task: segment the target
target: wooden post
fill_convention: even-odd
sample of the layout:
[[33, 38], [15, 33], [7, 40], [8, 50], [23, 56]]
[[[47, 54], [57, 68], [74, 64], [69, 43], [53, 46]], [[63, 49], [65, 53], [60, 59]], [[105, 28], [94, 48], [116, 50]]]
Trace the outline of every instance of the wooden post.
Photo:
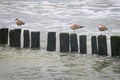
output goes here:
[[107, 45], [106, 36], [104, 35], [99, 35], [98, 38], [98, 54], [101, 55], [108, 55], [107, 50]]
[[80, 38], [79, 41], [80, 39], [79, 43], [80, 41], [80, 53], [82, 54], [86, 54], [87, 52], [87, 47], [86, 42], [87, 44], [86, 39], [86, 35], [82, 35], [78, 38]]
[[69, 52], [69, 33], [60, 33], [60, 52]]
[[55, 51], [56, 49], [56, 32], [48, 32], [47, 43], [47, 50], [50, 51]]
[[118, 42], [118, 55], [120, 59], [120, 37], [119, 35]]
[[71, 52], [78, 52], [78, 45], [77, 34], [71, 34], [70, 37], [71, 48]]
[[111, 39], [111, 51], [112, 57], [116, 57], [119, 56], [120, 58], [120, 36], [111, 36], [110, 41]]
[[97, 54], [97, 41], [96, 36], [92, 36], [91, 38], [91, 42], [92, 54]]
[[23, 37], [24, 35], [24, 43], [23, 47], [26, 48], [30, 47], [30, 39], [29, 30], [24, 30]]
[[11, 47], [14, 47], [14, 43], [15, 45], [14, 40], [14, 30], [10, 30], [9, 35], [9, 42]]
[[21, 29], [14, 29], [14, 46], [17, 47], [21, 47]]
[[31, 32], [31, 48], [40, 48], [40, 32]]
[[7, 44], [8, 42], [8, 28], [4, 28], [0, 29], [0, 44]]

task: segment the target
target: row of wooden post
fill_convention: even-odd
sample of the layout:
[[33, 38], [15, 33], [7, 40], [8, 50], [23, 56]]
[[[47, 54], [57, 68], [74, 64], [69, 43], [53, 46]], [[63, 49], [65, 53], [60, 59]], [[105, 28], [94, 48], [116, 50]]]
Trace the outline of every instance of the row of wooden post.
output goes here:
[[[87, 52], [87, 39], [86, 35], [80, 35], [79, 38], [79, 43], [78, 45], [78, 41], [77, 34], [62, 33], [61, 32], [59, 36], [60, 40], [60, 52], [78, 52], [80, 51], [81, 54], [86, 54]], [[9, 40], [9, 45], [12, 47], [21, 47], [21, 29], [16, 29], [8, 31], [10, 30], [7, 28], [3, 28], [1, 29], [0, 30], [0, 44], [8, 44], [8, 38]], [[107, 55], [108, 55], [107, 46], [107, 40], [105, 35], [99, 35], [98, 37], [94, 36], [91, 37], [91, 44], [92, 54]], [[40, 48], [40, 34], [39, 30], [38, 32], [31, 32], [31, 35], [30, 34], [29, 30], [24, 30], [23, 35], [23, 43], [24, 41], [23, 46], [25, 48], [29, 48], [30, 46], [30, 41], [31, 43], [31, 48]], [[112, 56], [119, 56], [120, 58], [120, 36], [111, 36], [110, 38], [111, 46], [111, 50]], [[56, 51], [56, 32], [48, 32], [47, 41], [47, 51]], [[31, 40], [30, 37], [30, 35], [31, 36]], [[79, 49], [78, 48], [79, 45]]]

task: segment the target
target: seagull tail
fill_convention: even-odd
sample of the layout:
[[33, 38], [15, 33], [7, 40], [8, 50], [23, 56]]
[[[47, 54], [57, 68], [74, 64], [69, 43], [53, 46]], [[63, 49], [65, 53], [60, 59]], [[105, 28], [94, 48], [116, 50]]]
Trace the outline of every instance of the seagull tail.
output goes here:
[[25, 22], [23, 22], [23, 25], [25, 25]]
[[108, 28], [104, 29], [107, 30], [108, 30]]
[[83, 28], [85, 26], [80, 26], [80, 28]]

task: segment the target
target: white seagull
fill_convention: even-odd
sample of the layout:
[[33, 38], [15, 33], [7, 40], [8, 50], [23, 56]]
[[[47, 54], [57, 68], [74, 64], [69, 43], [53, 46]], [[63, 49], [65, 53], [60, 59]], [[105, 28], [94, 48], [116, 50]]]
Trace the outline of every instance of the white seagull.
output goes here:
[[20, 26], [24, 25], [26, 23], [21, 20], [17, 18], [16, 17], [16, 21], [15, 19], [17, 25]]
[[78, 29], [85, 27], [74, 23], [70, 23], [70, 27], [74, 32], [75, 34], [75, 30]]
[[104, 31], [108, 30], [108, 29], [105, 25], [101, 24], [100, 25], [99, 23], [98, 28], [101, 32]]

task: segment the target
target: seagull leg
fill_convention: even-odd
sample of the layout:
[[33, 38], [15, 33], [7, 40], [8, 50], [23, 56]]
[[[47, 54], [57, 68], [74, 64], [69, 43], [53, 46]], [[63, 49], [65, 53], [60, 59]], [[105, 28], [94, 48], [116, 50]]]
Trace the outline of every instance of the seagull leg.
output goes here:
[[101, 31], [101, 35], [103, 35], [103, 31]]
[[102, 31], [100, 31], [100, 35], [102, 35]]
[[75, 29], [74, 32], [75, 34]]

